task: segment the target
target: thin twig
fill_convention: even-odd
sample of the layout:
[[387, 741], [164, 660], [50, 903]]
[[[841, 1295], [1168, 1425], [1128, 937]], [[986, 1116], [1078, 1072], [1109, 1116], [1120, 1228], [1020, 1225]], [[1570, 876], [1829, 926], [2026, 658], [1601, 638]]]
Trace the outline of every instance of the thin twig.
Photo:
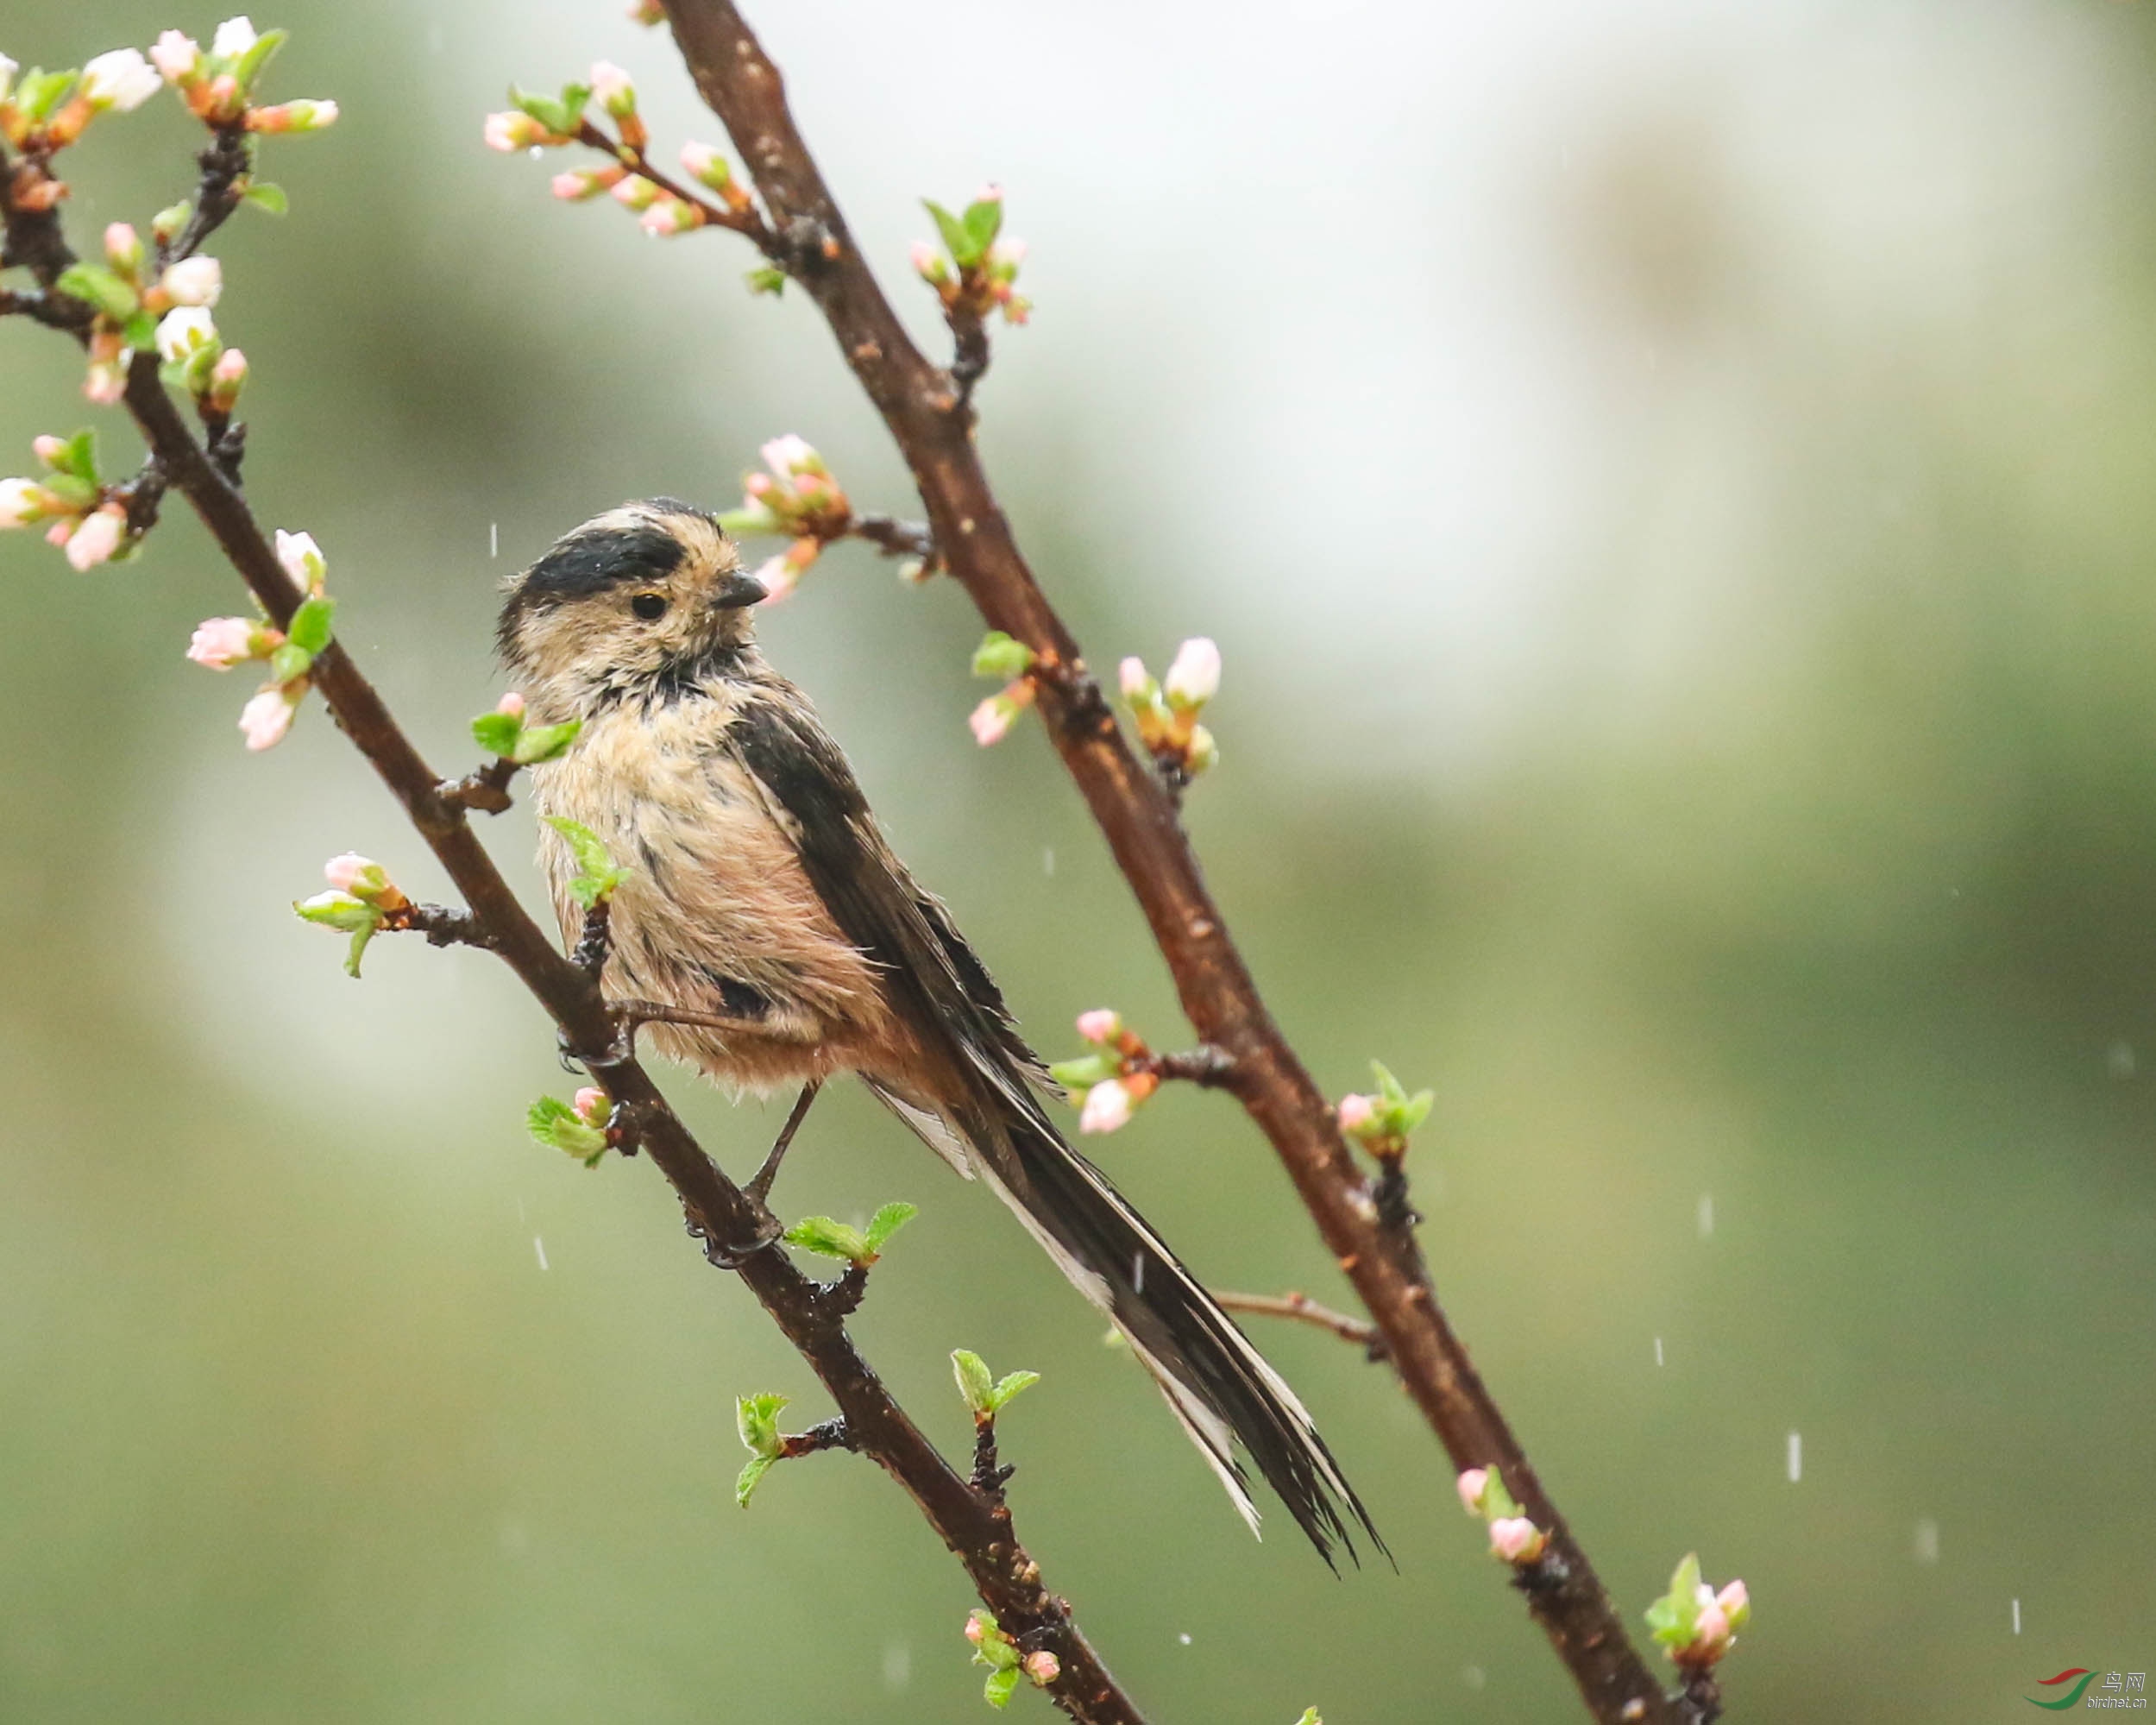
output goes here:
[[1214, 1300], [1228, 1311], [1296, 1320], [1328, 1332], [1363, 1349], [1367, 1358], [1374, 1362], [1390, 1358], [1386, 1338], [1373, 1322], [1331, 1309], [1294, 1290], [1278, 1296], [1218, 1290], [1211, 1290]]
[[[1006, 1512], [997, 1513], [952, 1468], [896, 1403], [859, 1352], [817, 1285], [777, 1251], [763, 1250], [764, 1212], [707, 1157], [628, 1048], [616, 1046], [614, 1018], [594, 973], [563, 954], [527, 913], [471, 829], [463, 808], [443, 794], [441, 779], [419, 754], [341, 643], [333, 640], [314, 661], [311, 680], [349, 738], [374, 768], [465, 898], [471, 924], [520, 977], [616, 1104], [625, 1136], [646, 1149], [680, 1198], [690, 1230], [726, 1258], [823, 1383], [839, 1408], [848, 1445], [870, 1456], [905, 1488], [1001, 1621], [1055, 1652], [1062, 1672], [1047, 1693], [1083, 1725], [1143, 1725], [1140, 1716], [1014, 1537]], [[197, 440], [160, 379], [156, 355], [140, 352], [130, 362], [124, 398], [162, 473], [187, 500], [274, 623], [287, 627], [303, 595], [282, 567], [253, 511], [212, 451]], [[22, 210], [0, 192], [7, 261], [28, 265], [47, 289], [74, 258], [52, 212]], [[0, 148], [0, 186], [12, 185], [6, 151]]]
[[966, 413], [952, 412], [948, 378], [919, 351], [882, 292], [795, 125], [779, 72], [731, 0], [667, 0], [668, 22], [701, 95], [732, 134], [776, 228], [809, 223], [829, 238], [823, 267], [801, 277], [916, 478], [939, 548], [986, 620], [1061, 667], [1036, 679], [1049, 733], [1147, 919], [1193, 1028], [1236, 1062], [1235, 1094], [1272, 1143], [1324, 1239], [1382, 1332], [1401, 1378], [1457, 1469], [1498, 1464], [1531, 1518], [1549, 1533], [1562, 1583], [1529, 1597], [1531, 1609], [1596, 1719], [1606, 1725], [1672, 1725], [1680, 1717], [1627, 1635], [1627, 1629], [1436, 1302], [1412, 1233], [1384, 1226], [1324, 1097], [1277, 1028], [1205, 885], [1167, 787], [1128, 746], [1066, 626], [1037, 585], [984, 473]]

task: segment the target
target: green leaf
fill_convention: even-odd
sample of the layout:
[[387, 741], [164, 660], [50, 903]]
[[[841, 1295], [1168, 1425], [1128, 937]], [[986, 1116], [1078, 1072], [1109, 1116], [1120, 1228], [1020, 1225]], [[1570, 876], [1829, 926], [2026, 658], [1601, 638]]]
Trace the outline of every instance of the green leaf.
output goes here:
[[254, 82], [268, 61], [289, 38], [289, 31], [283, 28], [273, 28], [260, 34], [255, 42], [229, 68], [240, 91], [244, 94], [251, 91]]
[[1008, 682], [1028, 672], [1037, 657], [1031, 648], [1002, 631], [990, 631], [975, 651], [971, 663], [972, 675]]
[[1040, 1374], [1028, 1370], [1018, 1370], [1008, 1375], [995, 1385], [989, 1396], [989, 1413], [992, 1415], [999, 1414], [1006, 1406], [1020, 1394], [1041, 1380]]
[[289, 212], [289, 198], [280, 186], [269, 182], [251, 181], [242, 193], [243, 200], [262, 209], [271, 215], [281, 217]]
[[472, 734], [481, 750], [498, 757], [511, 757], [524, 730], [523, 720], [519, 715], [493, 711], [481, 715], [471, 721]]
[[331, 639], [335, 601], [322, 595], [307, 598], [298, 608], [286, 631], [288, 642], [311, 655], [317, 655], [326, 648]]
[[566, 752], [581, 733], [582, 721], [573, 719], [556, 725], [525, 727], [520, 741], [515, 746], [511, 757], [519, 765], [531, 765], [555, 759]]
[[293, 910], [304, 921], [344, 932], [378, 927], [383, 914], [379, 909], [348, 893], [325, 892], [311, 900], [293, 903]]
[[787, 278], [785, 270], [775, 265], [757, 268], [747, 272], [745, 278], [751, 293], [777, 297], [783, 294]]
[[1020, 1665], [1015, 1665], [991, 1671], [984, 1684], [984, 1697], [990, 1706], [1000, 1709], [1006, 1707], [1022, 1675]]
[[1003, 217], [1003, 207], [1001, 199], [983, 199], [970, 205], [965, 212], [963, 223], [969, 239], [974, 243], [976, 258], [984, 257], [999, 234]]
[[919, 1213], [916, 1206], [902, 1202], [891, 1202], [880, 1206], [871, 1218], [865, 1231], [865, 1243], [871, 1256], [879, 1256], [893, 1236]]
[[774, 1392], [737, 1397], [737, 1426], [743, 1445], [757, 1457], [775, 1461], [779, 1457], [782, 1440], [776, 1424], [777, 1415], [789, 1402], [789, 1397]]
[[1117, 1076], [1119, 1067], [1116, 1061], [1105, 1054], [1096, 1054], [1084, 1056], [1073, 1061], [1052, 1064], [1049, 1068], [1051, 1077], [1067, 1091], [1078, 1092]]
[[747, 1508], [751, 1495], [763, 1477], [776, 1463], [776, 1456], [755, 1455], [751, 1457], [744, 1466], [737, 1478], [735, 1490], [738, 1505], [744, 1509]]
[[548, 1094], [538, 1099], [527, 1110], [526, 1128], [536, 1142], [581, 1160], [587, 1167], [596, 1167], [608, 1149], [606, 1131], [582, 1120], [572, 1105]]
[[1380, 1099], [1386, 1104], [1396, 1106], [1403, 1105], [1408, 1100], [1404, 1088], [1392, 1073], [1379, 1061], [1373, 1060], [1370, 1065], [1378, 1085]]
[[116, 319], [124, 319], [135, 314], [141, 304], [135, 290], [114, 271], [100, 264], [78, 261], [61, 273], [55, 281], [57, 289], [91, 305], [100, 313]]
[[933, 200], [923, 198], [923, 205], [935, 221], [943, 241], [952, 258], [962, 268], [977, 263], [984, 248], [977, 245], [965, 222]]
[[1673, 1649], [1688, 1646], [1694, 1638], [1700, 1608], [1696, 1592], [1701, 1578], [1696, 1554], [1688, 1554], [1674, 1573], [1669, 1590], [1650, 1607], [1644, 1615], [1656, 1641]]
[[288, 640], [272, 652], [268, 662], [270, 678], [273, 683], [285, 683], [307, 673], [311, 668], [313, 656], [304, 648]]
[[823, 1216], [803, 1218], [787, 1230], [783, 1237], [788, 1243], [823, 1256], [858, 1263], [872, 1255], [861, 1231]]
[[1323, 1722], [1317, 1708], [1313, 1706], [1307, 1709], [1296, 1725], [1323, 1725]]
[[954, 1350], [951, 1356], [956, 1381], [964, 1401], [977, 1419], [991, 1414], [995, 1387], [991, 1374], [980, 1357], [968, 1350]]
[[157, 319], [147, 312], [139, 312], [122, 324], [123, 337], [129, 347], [137, 351], [154, 351]]
[[12, 96], [12, 104], [22, 116], [34, 123], [44, 121], [72, 94], [80, 74], [73, 69], [49, 72], [35, 68], [18, 80]]
[[98, 482], [96, 431], [93, 428], [86, 428], [71, 437], [52, 464], [55, 471], [79, 478], [94, 486]]
[[1483, 1512], [1486, 1520], [1491, 1521], [1518, 1517], [1523, 1513], [1521, 1506], [1512, 1498], [1505, 1486], [1499, 1467], [1493, 1466], [1487, 1470], [1487, 1481], [1483, 1502]]
[[548, 822], [569, 841], [581, 872], [569, 883], [573, 897], [588, 910], [602, 899], [609, 897], [631, 872], [615, 866], [604, 843], [588, 828], [565, 817], [547, 816]]
[[1399, 1111], [1398, 1130], [1404, 1135], [1412, 1131], [1422, 1124], [1430, 1112], [1434, 1105], [1434, 1091], [1425, 1089], [1409, 1099]]
[[509, 91], [509, 99], [512, 104], [552, 133], [559, 135], [576, 129], [570, 118], [569, 107], [563, 101], [555, 98], [523, 92], [512, 84]]

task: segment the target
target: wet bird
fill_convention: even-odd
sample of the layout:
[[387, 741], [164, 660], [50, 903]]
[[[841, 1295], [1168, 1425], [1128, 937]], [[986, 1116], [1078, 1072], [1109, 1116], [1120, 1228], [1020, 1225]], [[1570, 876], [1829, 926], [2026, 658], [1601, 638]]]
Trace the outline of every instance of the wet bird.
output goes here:
[[[819, 1085], [850, 1073], [964, 1177], [985, 1179], [1074, 1285], [1112, 1318], [1254, 1532], [1260, 1519], [1233, 1443], [1239, 1444], [1329, 1563], [1337, 1543], [1354, 1553], [1348, 1516], [1377, 1539], [1367, 1516], [1294, 1393], [1102, 1173], [1065, 1143], [1043, 1106], [1053, 1086], [1013, 1023], [996, 986], [939, 900], [917, 885], [888, 845], [844, 755], [800, 690], [770, 667], [753, 639], [753, 607], [766, 595], [709, 513], [668, 498], [625, 504], [575, 529], [506, 586], [498, 645], [536, 723], [583, 722], [567, 753], [531, 771], [536, 810], [588, 827], [630, 872], [613, 897], [606, 992], [649, 1024], [657, 1047], [739, 1094], [801, 1089], [786, 1130], [751, 1187], [760, 1199]], [[566, 840], [543, 824], [542, 858], [566, 937], [574, 940], [584, 916], [568, 888], [578, 868]]]

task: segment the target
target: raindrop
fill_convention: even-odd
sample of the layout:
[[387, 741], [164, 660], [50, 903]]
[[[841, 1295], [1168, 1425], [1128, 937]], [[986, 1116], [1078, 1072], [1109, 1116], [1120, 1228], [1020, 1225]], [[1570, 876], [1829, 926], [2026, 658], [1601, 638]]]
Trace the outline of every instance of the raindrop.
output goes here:
[[499, 522], [490, 522], [490, 558], [497, 558], [499, 555]]
[[1933, 1564], [1938, 1562], [1939, 1554], [1939, 1530], [1936, 1520], [1923, 1519], [1916, 1524], [1914, 1537], [1914, 1556], [1919, 1564]]
[[535, 144], [530, 148], [527, 153], [530, 158], [535, 161], [544, 159], [544, 150], [542, 147]]
[[1142, 1255], [1134, 1255], [1133, 1272], [1134, 1292], [1141, 1295], [1143, 1292], [1146, 1266]]
[[910, 1681], [910, 1646], [906, 1642], [894, 1641], [886, 1645], [882, 1659], [882, 1674], [886, 1688], [895, 1690], [903, 1690]]
[[539, 1267], [544, 1272], [550, 1268], [541, 1237], [535, 1234], [534, 1238], [534, 1247]]
[[1180, 1644], [1186, 1646], [1191, 1645], [1192, 1637], [1187, 1631], [1179, 1634], [1179, 1640]]
[[2108, 1071], [2113, 1079], [2121, 1080], [2132, 1078], [2136, 1072], [2136, 1057], [2131, 1044], [2122, 1040], [2109, 1044], [2106, 1056]]
[[1053, 847], [1044, 847], [1043, 855], [1044, 873], [1050, 878], [1055, 874], [1055, 853]]
[[1801, 1439], [1799, 1432], [1793, 1431], [1788, 1435], [1787, 1451], [1787, 1472], [1789, 1482], [1793, 1483], [1801, 1482], [1802, 1469]]
[[1655, 1360], [1658, 1368], [1664, 1364], [1664, 1352], [1663, 1338], [1656, 1336], [1654, 1339], [1654, 1348]]
[[1697, 1211], [1698, 1231], [1702, 1239], [1712, 1238], [1714, 1229], [1714, 1207], [1712, 1195], [1704, 1193], [1699, 1199]]
[[1469, 1665], [1462, 1670], [1462, 1681], [1470, 1690], [1481, 1690], [1487, 1682], [1486, 1671], [1478, 1665]]
[[2018, 1637], [2021, 1633], [2021, 1601], [2016, 1597], [2011, 1602], [2012, 1622], [2012, 1633]]

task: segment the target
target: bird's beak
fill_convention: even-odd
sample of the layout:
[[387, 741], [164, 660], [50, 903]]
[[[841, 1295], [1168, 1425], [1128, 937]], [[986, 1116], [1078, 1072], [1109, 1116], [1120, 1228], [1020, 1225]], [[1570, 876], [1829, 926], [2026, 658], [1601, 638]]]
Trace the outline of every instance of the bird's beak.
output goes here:
[[759, 603], [769, 596], [768, 591], [762, 582], [748, 573], [736, 570], [724, 576], [714, 589], [710, 601], [713, 608], [733, 609]]

